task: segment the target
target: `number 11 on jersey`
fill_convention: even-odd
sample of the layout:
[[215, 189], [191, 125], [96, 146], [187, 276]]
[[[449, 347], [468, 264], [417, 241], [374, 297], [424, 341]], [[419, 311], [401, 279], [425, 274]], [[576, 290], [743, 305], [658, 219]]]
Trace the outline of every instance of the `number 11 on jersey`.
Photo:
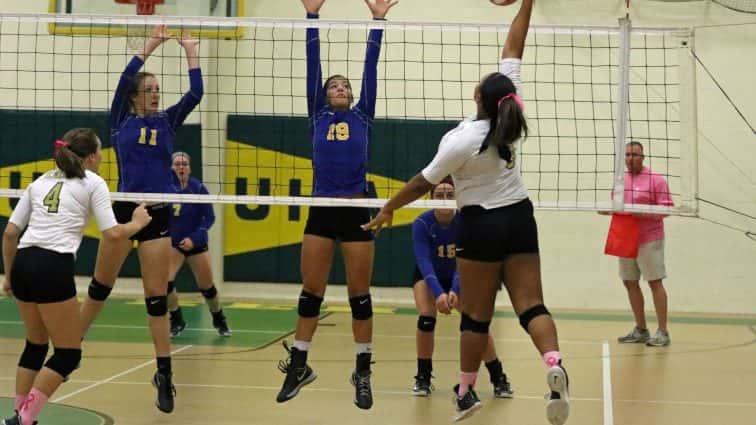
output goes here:
[[138, 142], [140, 144], [148, 144], [151, 146], [157, 146], [157, 133], [158, 133], [157, 129], [150, 129], [150, 134], [149, 143], [147, 140], [147, 128], [143, 126], [140, 130], [140, 136]]

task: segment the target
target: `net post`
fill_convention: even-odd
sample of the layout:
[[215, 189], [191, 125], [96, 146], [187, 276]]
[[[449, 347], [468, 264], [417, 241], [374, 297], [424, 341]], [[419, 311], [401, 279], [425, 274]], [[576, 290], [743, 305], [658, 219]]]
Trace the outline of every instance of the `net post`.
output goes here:
[[681, 150], [680, 154], [682, 170], [681, 189], [681, 202], [680, 209], [697, 215], [698, 209], [699, 171], [697, 113], [697, 98], [696, 63], [692, 52], [694, 48], [694, 29], [690, 33], [678, 35], [677, 39], [679, 56], [680, 106], [680, 128]]
[[625, 167], [624, 156], [628, 125], [629, 89], [629, 76], [631, 32], [631, 23], [629, 15], [619, 19], [620, 32], [619, 33], [619, 73], [617, 105], [615, 140], [614, 175], [612, 210], [619, 211], [624, 209], [624, 183]]

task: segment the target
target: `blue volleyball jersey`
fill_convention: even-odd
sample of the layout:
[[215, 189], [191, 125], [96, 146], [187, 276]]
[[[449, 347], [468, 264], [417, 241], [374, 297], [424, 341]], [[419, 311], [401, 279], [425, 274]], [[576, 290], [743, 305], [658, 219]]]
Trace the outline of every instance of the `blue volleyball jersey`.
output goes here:
[[[214, 212], [211, 204], [187, 203], [173, 203], [173, 214], [170, 225], [170, 232], [173, 246], [177, 246], [184, 238], [189, 237], [192, 241], [195, 247], [199, 248], [208, 245], [208, 230], [213, 225], [215, 218]], [[194, 177], [190, 177], [186, 187], [179, 190], [179, 193], [186, 194], [208, 194], [209, 192], [203, 183]]]
[[175, 174], [171, 167], [171, 155], [173, 151], [176, 131], [190, 113], [199, 103], [203, 94], [203, 85], [200, 68], [189, 69], [190, 89], [182, 97], [178, 103], [161, 112], [148, 116], [140, 117], [132, 113], [128, 100], [128, 89], [137, 73], [144, 63], [139, 57], [134, 56], [121, 75], [111, 107], [110, 118], [111, 140], [117, 157], [119, 174], [118, 190], [122, 192], [167, 193], [175, 193], [177, 182]]
[[417, 266], [423, 278], [429, 286], [435, 297], [441, 295], [444, 291], [440, 284], [438, 279], [451, 279], [453, 283], [451, 290], [459, 294], [459, 278], [456, 268], [456, 258], [455, 243], [460, 225], [460, 215], [456, 214], [448, 227], [441, 227], [432, 209], [423, 213], [414, 220], [412, 228], [413, 247]]
[[[308, 28], [306, 49], [307, 63], [307, 92], [310, 133], [313, 150], [313, 196], [340, 196], [360, 194], [367, 192], [367, 180], [368, 148], [372, 123], [375, 113], [377, 82], [377, 67], [383, 30], [377, 29], [370, 30], [368, 40], [359, 102], [351, 110], [342, 111], [333, 110], [328, 104], [323, 86], [320, 58], [319, 28]], [[308, 15], [309, 19], [318, 15]]]

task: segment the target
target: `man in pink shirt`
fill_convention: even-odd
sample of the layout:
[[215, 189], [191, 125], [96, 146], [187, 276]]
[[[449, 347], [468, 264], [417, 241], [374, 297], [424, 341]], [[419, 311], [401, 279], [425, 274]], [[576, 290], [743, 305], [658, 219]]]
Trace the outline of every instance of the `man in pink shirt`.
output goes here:
[[[639, 245], [637, 258], [619, 258], [619, 274], [626, 288], [635, 319], [635, 328], [628, 334], [617, 339], [621, 343], [645, 343], [649, 346], [668, 346], [670, 341], [667, 325], [667, 294], [662, 282], [666, 275], [664, 261], [664, 229], [663, 220], [666, 215], [633, 213], [639, 223]], [[626, 167], [624, 197], [625, 204], [637, 204], [673, 206], [667, 183], [663, 176], [643, 166], [644, 156], [643, 146], [639, 142], [631, 141], [626, 145], [625, 160]], [[658, 330], [652, 338], [647, 328], [644, 309], [644, 299], [639, 283], [641, 275], [647, 280], [652, 292], [658, 323]]]

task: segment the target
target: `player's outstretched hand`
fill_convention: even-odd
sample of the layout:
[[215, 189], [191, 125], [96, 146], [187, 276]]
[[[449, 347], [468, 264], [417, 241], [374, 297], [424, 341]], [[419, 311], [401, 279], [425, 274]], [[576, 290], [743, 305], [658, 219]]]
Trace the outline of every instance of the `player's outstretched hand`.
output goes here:
[[371, 0], [364, 0], [367, 5], [371, 11], [374, 18], [383, 19], [391, 8], [397, 4], [399, 0], [375, 0], [371, 4]]
[[326, 0], [301, 0], [308, 14], [318, 14], [325, 1]]
[[362, 229], [367, 231], [372, 230], [377, 237], [383, 227], [386, 226], [390, 227], [393, 220], [393, 212], [389, 212], [381, 209], [377, 215], [369, 222], [361, 226]]

